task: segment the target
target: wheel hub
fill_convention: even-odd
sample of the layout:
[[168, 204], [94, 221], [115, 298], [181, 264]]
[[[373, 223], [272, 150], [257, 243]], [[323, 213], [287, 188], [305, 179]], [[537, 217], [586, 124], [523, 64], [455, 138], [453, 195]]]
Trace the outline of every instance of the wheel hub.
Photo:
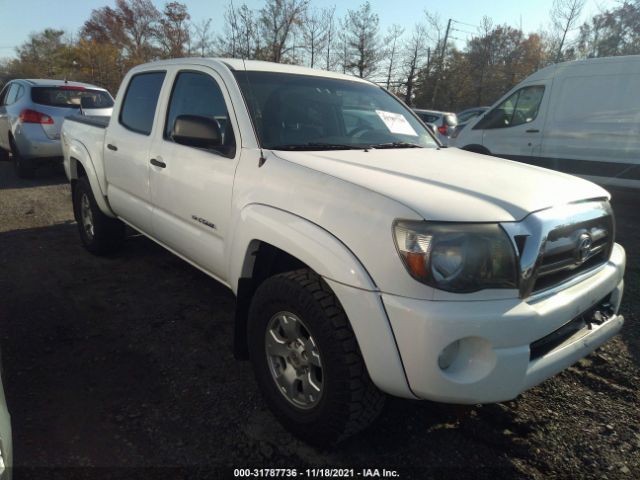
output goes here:
[[89, 239], [93, 239], [95, 233], [92, 213], [89, 199], [87, 194], [83, 194], [81, 198], [81, 206], [80, 204], [82, 226], [83, 226], [85, 232]]
[[298, 408], [307, 409], [314, 407], [319, 401], [323, 392], [323, 369], [319, 350], [307, 327], [298, 316], [290, 312], [279, 312], [270, 319], [265, 334], [265, 347], [269, 370], [278, 389], [287, 400]]

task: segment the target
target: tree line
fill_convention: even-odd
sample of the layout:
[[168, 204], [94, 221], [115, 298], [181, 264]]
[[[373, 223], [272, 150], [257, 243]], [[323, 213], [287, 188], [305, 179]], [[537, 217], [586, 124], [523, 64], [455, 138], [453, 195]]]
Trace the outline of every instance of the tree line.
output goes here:
[[526, 33], [516, 26], [496, 25], [487, 16], [474, 25], [453, 20], [445, 21], [432, 12], [417, 12], [422, 19], [413, 25], [392, 25], [382, 32], [379, 18], [368, 1], [338, 17], [335, 8], [317, 8], [308, 0], [265, 0], [260, 8], [253, 9], [230, 0], [225, 9], [223, 26], [220, 31], [213, 31], [211, 19], [192, 20], [186, 4], [173, 1], [160, 10], [149, 0], [116, 0], [114, 7], [107, 6], [94, 10], [77, 33], [51, 28], [31, 34], [28, 40], [16, 48], [16, 57], [0, 62], [0, 84], [14, 78], [65, 78], [99, 85], [115, 93], [125, 73], [134, 65], [158, 59], [192, 56], [211, 56], [253, 59], [302, 65], [350, 74], [369, 79], [389, 89], [411, 106], [451, 111], [491, 103], [527, 76], [545, 66], [566, 60], [640, 53], [640, 0], [626, 0], [585, 20], [581, 16], [586, 0], [554, 0], [547, 29], [534, 33]]

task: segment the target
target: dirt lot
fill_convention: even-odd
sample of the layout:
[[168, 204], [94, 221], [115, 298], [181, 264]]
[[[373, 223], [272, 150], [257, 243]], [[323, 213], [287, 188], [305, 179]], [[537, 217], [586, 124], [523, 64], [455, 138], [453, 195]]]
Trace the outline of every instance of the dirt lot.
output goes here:
[[[248, 363], [234, 361], [230, 343], [234, 298], [228, 290], [141, 236], [130, 236], [123, 252], [108, 259], [92, 257], [82, 249], [72, 217], [69, 188], [61, 171], [43, 171], [37, 181], [17, 181], [9, 163], [0, 163], [0, 331], [6, 393], [13, 422], [16, 478], [52, 478], [51, 467], [179, 467], [183, 470], [153, 471], [153, 478], [190, 478], [231, 474], [219, 467], [321, 467], [326, 466], [403, 467], [404, 478], [449, 474], [466, 477], [557, 477], [640, 478], [640, 393], [640, 329], [637, 313], [640, 307], [640, 214], [633, 196], [615, 197], [620, 242], [628, 249], [628, 267], [623, 310], [627, 323], [618, 338], [565, 372], [509, 403], [468, 408], [390, 399], [382, 416], [369, 430], [333, 451], [319, 451], [300, 443], [283, 430], [266, 409], [256, 388]], [[57, 470], [61, 477], [106, 475], [114, 479], [149, 471], [140, 468], [113, 470], [77, 468]]]

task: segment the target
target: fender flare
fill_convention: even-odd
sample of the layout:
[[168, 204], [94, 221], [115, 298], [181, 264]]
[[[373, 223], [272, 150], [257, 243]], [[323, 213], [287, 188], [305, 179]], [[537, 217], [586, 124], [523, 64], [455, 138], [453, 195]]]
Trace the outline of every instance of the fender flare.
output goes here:
[[74, 139], [68, 146], [68, 150], [67, 154], [69, 158], [69, 179], [73, 181], [78, 179], [78, 173], [77, 164], [80, 163], [85, 171], [95, 198], [97, 204], [101, 211], [106, 215], [112, 218], [116, 218], [115, 214], [111, 209], [106, 199], [106, 196], [99, 181], [94, 164], [88, 151], [85, 146]]
[[246, 328], [248, 305], [254, 290], [250, 286], [256, 254], [261, 243], [267, 243], [293, 256], [324, 278], [342, 305], [353, 329], [370, 377], [380, 390], [407, 398], [416, 398], [411, 392], [392, 328], [377, 287], [367, 271], [353, 252], [335, 236], [316, 224], [287, 211], [261, 204], [251, 204], [241, 210], [230, 245], [229, 260], [230, 282], [237, 297], [235, 335], [234, 339], [236, 356], [243, 358], [242, 343], [246, 344]]
[[377, 291], [377, 287], [367, 271], [349, 248], [329, 232], [317, 225], [301, 217], [281, 209], [261, 204], [250, 204], [242, 209], [236, 221], [229, 252], [229, 277], [234, 293], [237, 293], [237, 283], [240, 278], [250, 277], [253, 269], [254, 254], [262, 241], [286, 252], [304, 263], [321, 276], [340, 283], [366, 290]]

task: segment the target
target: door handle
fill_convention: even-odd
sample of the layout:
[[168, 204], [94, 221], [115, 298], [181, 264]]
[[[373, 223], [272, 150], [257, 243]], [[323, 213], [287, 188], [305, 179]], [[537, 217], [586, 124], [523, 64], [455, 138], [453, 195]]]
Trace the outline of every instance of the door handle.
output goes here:
[[529, 129], [524, 132], [528, 133], [538, 133], [541, 131], [538, 129]]
[[167, 164], [159, 160], [152, 158], [150, 161], [151, 164], [160, 168], [165, 168]]
[[118, 149], [115, 145], [109, 144], [107, 144], [107, 148], [113, 151], [117, 151]]

